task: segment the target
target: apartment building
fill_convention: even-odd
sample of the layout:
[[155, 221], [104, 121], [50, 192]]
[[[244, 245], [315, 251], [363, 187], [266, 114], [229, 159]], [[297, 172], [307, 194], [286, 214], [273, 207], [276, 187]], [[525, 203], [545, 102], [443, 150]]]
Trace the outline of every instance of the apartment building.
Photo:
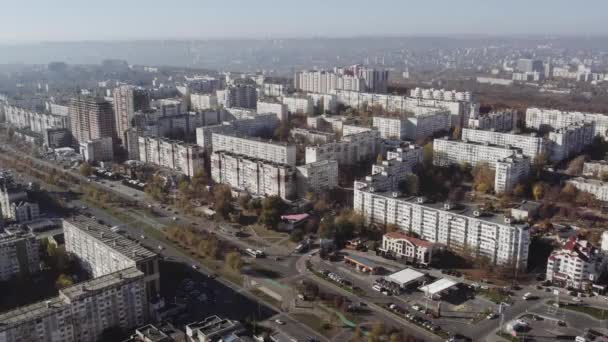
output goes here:
[[575, 237], [570, 237], [561, 248], [555, 249], [548, 258], [547, 263], [546, 279], [552, 282], [553, 285], [565, 287], [571, 287], [580, 290], [589, 290], [602, 274], [603, 268], [604, 256], [600, 251], [585, 240], [580, 240]]
[[85, 161], [90, 162], [112, 161], [114, 156], [113, 147], [113, 141], [111, 137], [106, 137], [79, 143], [79, 150]]
[[451, 126], [450, 119], [451, 117], [448, 111], [439, 110], [417, 115], [409, 115], [406, 117], [373, 117], [373, 127], [378, 129], [382, 138], [387, 139], [414, 140], [423, 139], [430, 137], [436, 133], [449, 130]]
[[285, 143], [269, 141], [265, 141], [255, 138], [242, 136], [232, 133], [213, 133], [211, 137], [213, 152], [229, 152], [247, 157], [253, 159], [258, 159], [272, 163], [285, 164], [291, 166], [295, 166], [296, 162], [296, 149], [295, 145], [290, 145]]
[[274, 83], [264, 82], [261, 87], [260, 90], [261, 94], [265, 96], [272, 97], [279, 97], [283, 96], [288, 93], [289, 88], [288, 85], [283, 84], [279, 83]]
[[72, 135], [68, 128], [51, 128], [43, 130], [43, 146], [51, 148], [56, 148], [67, 147], [71, 145], [72, 139]]
[[313, 107], [316, 107], [320, 113], [335, 113], [337, 110], [337, 99], [336, 95], [332, 94], [312, 93], [307, 93], [307, 96], [311, 99], [313, 103]]
[[113, 231], [110, 227], [99, 223], [94, 219], [83, 216], [76, 216], [62, 220], [66, 251], [76, 256], [80, 262], [82, 267], [90, 273], [93, 278], [97, 278], [123, 270], [135, 268], [143, 272], [143, 284], [147, 300], [155, 299], [160, 290], [160, 281], [158, 264], [159, 258], [157, 254], [142, 246], [138, 242]]
[[495, 181], [494, 190], [499, 193], [512, 190], [515, 185], [529, 174], [530, 166], [530, 158], [523, 156], [519, 149], [485, 144], [474, 143], [463, 141], [445, 139], [435, 139], [433, 143], [434, 157], [434, 164], [441, 166], [466, 163], [474, 167], [480, 163], [486, 163], [491, 168], [495, 170]]
[[185, 330], [186, 330], [187, 342], [200, 342], [223, 341], [232, 341], [239, 342], [242, 340], [237, 336], [246, 333], [246, 329], [240, 322], [232, 320], [221, 318], [217, 316], [210, 316], [201, 321], [192, 323], [186, 325]]
[[[307, 123], [308, 127], [315, 129], [322, 129], [326, 127], [330, 128], [334, 132], [341, 132], [345, 135], [356, 133], [360, 131], [351, 131], [347, 133], [349, 134], [344, 134], [343, 127], [347, 121], [347, 118], [342, 116], [331, 116], [324, 114], [323, 115], [311, 117], [307, 117]], [[357, 125], [352, 127], [358, 127]]]
[[580, 122], [556, 129], [548, 133], [549, 155], [549, 160], [554, 161], [561, 161], [578, 154], [591, 144], [595, 135], [594, 123], [588, 122]]
[[218, 98], [218, 104], [227, 107], [247, 108], [254, 109], [256, 108], [257, 98], [257, 90], [254, 85], [244, 84], [229, 85], [225, 90], [215, 92]]
[[333, 133], [331, 133], [320, 131], [311, 130], [300, 128], [292, 128], [290, 131], [290, 135], [297, 141], [301, 141], [305, 143], [314, 144], [322, 144], [330, 142], [335, 140], [337, 136]]
[[197, 144], [203, 148], [209, 154], [213, 149], [213, 144], [212, 135], [215, 133], [233, 133], [241, 135], [254, 137], [267, 132], [273, 132], [278, 125], [279, 121], [275, 114], [261, 114], [254, 116], [223, 123], [218, 125], [200, 127], [196, 128], [196, 138]]
[[5, 281], [20, 275], [28, 275], [40, 271], [39, 245], [39, 241], [34, 234], [21, 226], [10, 226], [0, 232], [0, 280]]
[[[131, 329], [145, 324], [148, 308], [144, 278], [144, 274], [134, 267], [103, 275], [97, 278], [68, 287], [60, 290], [57, 296], [44, 301], [22, 307], [0, 314], [0, 340], [8, 342], [28, 341], [69, 342], [97, 342], [105, 329], [118, 327], [124, 329]], [[108, 254], [108, 261], [112, 260]]]
[[608, 174], [608, 162], [604, 160], [600, 160], [602, 161], [585, 162], [583, 166], [583, 172], [582, 172], [584, 176], [589, 176], [597, 178], [602, 177], [603, 174]]
[[501, 111], [495, 111], [485, 114], [478, 114], [469, 118], [467, 128], [500, 132], [508, 132], [516, 128], [516, 124], [518, 120], [518, 116], [517, 111], [511, 110], [503, 110]]
[[111, 103], [102, 98], [98, 98], [83, 96], [71, 99], [69, 111], [70, 128], [76, 144], [105, 137], [110, 137], [114, 139], [117, 137], [115, 127], [113, 107]]
[[285, 104], [273, 99], [265, 98], [266, 99], [261, 99], [257, 101], [257, 113], [264, 114], [271, 113], [275, 114], [280, 121], [286, 121], [288, 118], [288, 106]]
[[308, 193], [319, 193], [333, 189], [338, 186], [339, 173], [338, 172], [338, 162], [335, 160], [323, 160], [303, 165], [297, 167], [297, 191], [299, 197], [304, 197]]
[[548, 144], [543, 137], [538, 136], [535, 134], [523, 134], [507, 133], [476, 129], [464, 128], [462, 131], [462, 140], [465, 141], [477, 143], [486, 143], [493, 145], [520, 149], [522, 154], [532, 159], [540, 155], [547, 153]]
[[309, 115], [314, 113], [314, 104], [312, 98], [306, 95], [296, 94], [288, 96], [282, 96], [282, 103], [287, 106], [288, 112], [294, 114], [302, 114]]
[[211, 175], [214, 182], [228, 185], [232, 188], [239, 191], [246, 192], [254, 196], [279, 196], [284, 199], [291, 199], [295, 198], [296, 192], [296, 174], [293, 165], [282, 164], [262, 159], [253, 158], [247, 155], [243, 155], [226, 151], [214, 152], [211, 156]]
[[600, 180], [592, 179], [588, 179], [579, 177], [566, 181], [571, 184], [580, 191], [588, 192], [594, 196], [599, 200], [604, 201], [608, 201], [608, 183]]
[[146, 163], [169, 169], [183, 174], [189, 177], [193, 177], [196, 173], [204, 168], [204, 151], [199, 145], [186, 143], [179, 141], [170, 140], [162, 138], [138, 136], [139, 160]]
[[519, 224], [514, 222], [508, 217], [483, 212], [482, 210], [446, 203], [427, 203], [424, 198], [402, 197], [396, 192], [387, 192], [377, 191], [371, 186], [365, 182], [354, 182], [354, 210], [363, 215], [368, 223], [383, 225], [396, 224], [403, 232], [416, 233], [422, 240], [442, 244], [447, 248], [456, 252], [476, 257], [484, 257], [494, 264], [514, 266], [521, 270], [526, 268], [530, 238], [529, 227], [525, 224]]
[[394, 257], [404, 260], [407, 262], [424, 265], [428, 265], [432, 262], [433, 250], [436, 248], [434, 243], [409, 236], [401, 232], [391, 232], [383, 235], [382, 243], [379, 250], [385, 254], [389, 254]]
[[542, 130], [550, 129], [555, 130], [580, 123], [590, 123], [594, 125], [593, 136], [598, 135], [604, 137], [608, 136], [608, 116], [600, 113], [574, 112], [563, 111], [554, 109], [532, 108], [528, 108], [526, 112], [526, 127]]
[[186, 111], [185, 104], [181, 100], [177, 99], [169, 98], [160, 99], [153, 102], [153, 109], [158, 112], [160, 117], [167, 116], [176, 116], [182, 114]]
[[192, 110], [198, 111], [202, 110], [213, 109], [218, 107], [218, 100], [217, 96], [214, 92], [213, 94], [191, 94], [190, 97], [191, 106]]
[[2, 211], [2, 216], [4, 219], [13, 220], [14, 218], [13, 213], [11, 209], [12, 204], [27, 201], [28, 197], [27, 193], [24, 188], [20, 185], [13, 183], [12, 179], [8, 178], [8, 176], [0, 177], [0, 183], [2, 184], [0, 188], [0, 207]]
[[26, 202], [13, 202], [10, 206], [10, 213], [11, 211], [10, 219], [15, 222], [25, 222], [34, 220], [40, 218], [40, 212], [38, 203]]
[[132, 127], [132, 120], [136, 112], [140, 111], [144, 111], [148, 109], [150, 104], [150, 98], [148, 93], [143, 88], [127, 85], [123, 85], [114, 89], [113, 93], [115, 121], [117, 135], [123, 145], [126, 143], [125, 131]]
[[323, 160], [337, 160], [340, 165], [354, 165], [362, 161], [374, 158], [382, 151], [382, 146], [379, 132], [375, 130], [370, 130], [364, 132], [343, 136], [341, 141], [314, 146], [306, 146], [305, 159], [307, 164]]
[[2, 108], [0, 112], [4, 111], [5, 122], [19, 129], [28, 129], [36, 133], [42, 134], [46, 129], [69, 128], [69, 119], [67, 115], [59, 115], [32, 111], [5, 103], [0, 105]]
[[356, 91], [365, 91], [365, 80], [354, 75], [340, 74], [329, 71], [320, 71], [314, 70], [312, 71], [304, 71], [296, 73], [294, 79], [294, 88], [299, 91], [318, 93], [328, 93], [336, 89]]
[[412, 172], [414, 166], [422, 162], [422, 148], [412, 144], [404, 144], [405, 146], [399, 147], [391, 151], [387, 151], [385, 160], [372, 166], [372, 170], [371, 175], [366, 177], [366, 181], [377, 190], [392, 191], [397, 189], [400, 183], [406, 179]]

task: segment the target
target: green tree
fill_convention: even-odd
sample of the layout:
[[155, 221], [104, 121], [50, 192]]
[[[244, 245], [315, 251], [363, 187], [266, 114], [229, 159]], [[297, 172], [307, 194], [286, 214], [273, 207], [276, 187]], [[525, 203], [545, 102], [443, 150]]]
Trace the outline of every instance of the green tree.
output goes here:
[[62, 289], [66, 287], [68, 287], [74, 284], [74, 283], [71, 277], [67, 276], [68, 275], [61, 273], [57, 279], [55, 284], [57, 289]]
[[280, 222], [280, 218], [284, 213], [286, 209], [286, 205], [283, 201], [279, 196], [271, 196], [265, 198], [262, 203], [262, 210], [259, 217], [259, 223], [260, 223], [272, 229], [276, 229]]

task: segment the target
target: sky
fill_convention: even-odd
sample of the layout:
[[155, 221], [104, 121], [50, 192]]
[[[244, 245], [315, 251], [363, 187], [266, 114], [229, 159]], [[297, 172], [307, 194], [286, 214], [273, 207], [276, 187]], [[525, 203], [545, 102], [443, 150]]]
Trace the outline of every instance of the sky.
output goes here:
[[506, 35], [608, 35], [606, 16], [608, 12], [608, 0], [387, 0], [110, 0], [94, 1], [72, 0], [0, 0], [0, 41], [20, 42], [43, 41], [162, 39], [255, 38], [324, 37], [400, 35], [416, 35], [429, 34], [438, 35], [461, 34]]

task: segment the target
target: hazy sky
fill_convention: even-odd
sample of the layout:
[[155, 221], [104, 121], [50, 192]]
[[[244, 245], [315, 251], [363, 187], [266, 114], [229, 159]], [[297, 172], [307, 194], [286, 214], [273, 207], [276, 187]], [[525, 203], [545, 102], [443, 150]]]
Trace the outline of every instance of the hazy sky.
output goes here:
[[0, 41], [15, 41], [127, 39], [182, 38], [288, 37], [423, 34], [608, 34], [606, 18], [608, 11], [608, 0], [399, 0], [103, 0], [99, 1], [73, 0], [0, 0]]

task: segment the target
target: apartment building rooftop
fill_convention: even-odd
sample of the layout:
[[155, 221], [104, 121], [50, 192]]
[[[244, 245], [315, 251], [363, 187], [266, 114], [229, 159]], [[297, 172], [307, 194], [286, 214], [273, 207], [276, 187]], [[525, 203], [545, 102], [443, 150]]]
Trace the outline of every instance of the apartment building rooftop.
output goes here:
[[272, 161], [267, 160], [265, 159], [257, 158], [246, 155], [224, 150], [217, 150], [212, 153], [218, 153], [234, 157], [235, 158], [239, 158], [249, 160], [255, 162], [261, 162], [265, 164], [271, 165], [279, 167], [291, 168], [294, 166], [287, 164], [279, 163]]
[[220, 133], [214, 133], [214, 135], [223, 135], [252, 141], [269, 144], [280, 146], [296, 146], [287, 142], [283, 142], [270, 139], [263, 139], [259, 137], [247, 136], [249, 135], [239, 133], [237, 132], [222, 132]]
[[81, 215], [64, 219], [67, 222], [77, 227], [94, 238], [113, 249], [117, 252], [128, 257], [136, 263], [147, 259], [156, 257], [158, 255], [137, 242], [116, 232], [113, 232], [109, 226], [102, 224], [91, 218]]
[[31, 321], [44, 316], [51, 314], [54, 310], [59, 309], [69, 304], [73, 300], [77, 300], [88, 292], [101, 290], [110, 286], [116, 285], [128, 280], [143, 277], [144, 273], [134, 267], [116, 272], [65, 288], [59, 291], [59, 295], [50, 299], [25, 306], [0, 314], [0, 332], [8, 327]]

